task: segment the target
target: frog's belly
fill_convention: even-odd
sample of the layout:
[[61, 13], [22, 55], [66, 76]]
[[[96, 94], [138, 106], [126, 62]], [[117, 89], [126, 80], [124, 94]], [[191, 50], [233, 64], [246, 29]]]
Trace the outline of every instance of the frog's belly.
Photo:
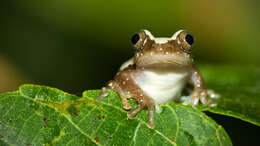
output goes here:
[[169, 101], [171, 101], [179, 97], [184, 86], [187, 80], [188, 73], [164, 73], [162, 74], [156, 73], [149, 71], [145, 71], [132, 78], [136, 81], [135, 82], [149, 97], [153, 99], [156, 104], [163, 104]]

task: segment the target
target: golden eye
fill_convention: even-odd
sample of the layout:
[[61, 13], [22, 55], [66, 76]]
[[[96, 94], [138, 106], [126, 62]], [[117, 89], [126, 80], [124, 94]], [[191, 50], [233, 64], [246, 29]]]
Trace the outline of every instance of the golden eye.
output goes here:
[[135, 48], [140, 49], [143, 47], [145, 39], [146, 39], [146, 35], [144, 31], [139, 31], [141, 32], [136, 33], [132, 36], [131, 41], [132, 44]]
[[178, 38], [177, 38], [180, 45], [180, 46], [184, 51], [185, 52], [190, 54], [192, 49], [191, 50], [193, 43], [194, 45], [194, 39], [192, 35], [185, 31], [182, 31], [178, 36]]

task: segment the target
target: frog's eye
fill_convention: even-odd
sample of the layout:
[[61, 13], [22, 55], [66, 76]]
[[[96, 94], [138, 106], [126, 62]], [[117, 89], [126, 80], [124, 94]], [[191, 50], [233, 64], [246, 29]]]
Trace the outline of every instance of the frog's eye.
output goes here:
[[193, 45], [194, 41], [193, 36], [192, 36], [189, 34], [188, 33], [185, 37], [185, 41], [190, 45]]
[[138, 41], [139, 41], [140, 37], [138, 33], [137, 33], [133, 35], [131, 41], [134, 46]]
[[185, 52], [190, 54], [191, 52], [192, 45], [194, 44], [194, 39], [192, 35], [185, 31], [183, 31], [178, 35], [177, 40], [178, 38], [178, 42], [180, 46]]
[[132, 36], [131, 41], [132, 45], [136, 48], [139, 49], [143, 47], [144, 39], [145, 41], [146, 36], [144, 31], [139, 31], [141, 32], [136, 33]]

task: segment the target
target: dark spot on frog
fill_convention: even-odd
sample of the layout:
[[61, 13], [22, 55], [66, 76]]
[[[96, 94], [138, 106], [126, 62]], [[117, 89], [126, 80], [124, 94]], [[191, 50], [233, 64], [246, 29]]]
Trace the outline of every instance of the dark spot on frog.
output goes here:
[[99, 142], [99, 138], [97, 137], [95, 137], [95, 141], [98, 143]]

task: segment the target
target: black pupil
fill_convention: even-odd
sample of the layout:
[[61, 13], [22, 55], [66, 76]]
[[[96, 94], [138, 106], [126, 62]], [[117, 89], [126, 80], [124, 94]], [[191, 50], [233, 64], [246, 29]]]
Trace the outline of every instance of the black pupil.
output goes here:
[[185, 38], [185, 41], [190, 45], [191, 45], [195, 42], [194, 41], [193, 37], [189, 34], [187, 34]]
[[133, 35], [131, 40], [133, 44], [135, 44], [139, 41], [140, 37], [138, 34], [135, 34]]

